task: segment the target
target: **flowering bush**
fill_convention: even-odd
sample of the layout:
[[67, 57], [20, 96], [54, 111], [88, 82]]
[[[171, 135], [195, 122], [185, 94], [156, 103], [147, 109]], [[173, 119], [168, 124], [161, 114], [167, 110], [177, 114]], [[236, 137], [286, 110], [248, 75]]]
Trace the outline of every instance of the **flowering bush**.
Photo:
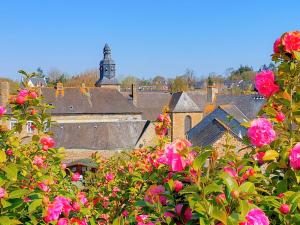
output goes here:
[[[55, 143], [50, 133], [44, 132], [43, 126], [50, 118], [47, 112], [50, 107], [42, 102], [37, 90], [27, 88], [20, 90], [17, 96], [11, 100], [12, 116], [19, 121], [11, 131], [2, 126], [0, 134], [1, 141], [0, 162], [0, 224], [56, 224], [61, 225], [72, 224], [155, 225], [180, 224], [247, 225], [291, 224], [300, 224], [300, 137], [299, 133], [300, 109], [300, 32], [295, 31], [285, 33], [275, 41], [273, 59], [278, 65], [278, 69], [275, 73], [270, 71], [263, 71], [257, 74], [255, 81], [257, 90], [266, 98], [266, 103], [256, 119], [249, 123], [244, 124], [249, 130], [244, 142], [249, 150], [238, 155], [230, 143], [224, 143], [223, 151], [220, 157], [220, 150], [209, 147], [200, 149], [194, 146], [187, 140], [170, 140], [168, 133], [170, 126], [170, 118], [167, 113], [160, 114], [154, 126], [158, 139], [157, 146], [120, 153], [107, 160], [97, 153], [92, 157], [99, 166], [96, 172], [87, 172], [84, 178], [85, 184], [84, 190], [80, 190], [71, 183], [79, 180], [81, 175], [77, 173], [66, 175], [65, 167], [60, 160], [64, 149], [54, 149]], [[36, 131], [32, 137], [20, 136], [23, 127], [28, 120], [32, 121]], [[0, 107], [0, 114], [4, 122], [10, 118], [5, 114], [6, 108]], [[32, 75], [21, 72], [28, 78]]]

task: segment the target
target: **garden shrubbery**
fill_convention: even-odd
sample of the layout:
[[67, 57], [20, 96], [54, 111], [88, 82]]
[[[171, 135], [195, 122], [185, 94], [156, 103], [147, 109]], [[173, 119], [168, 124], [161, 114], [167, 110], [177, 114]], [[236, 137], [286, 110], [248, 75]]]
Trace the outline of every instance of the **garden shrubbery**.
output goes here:
[[[206, 148], [195, 148], [188, 140], [169, 140], [167, 132], [170, 127], [170, 119], [167, 113], [159, 115], [155, 128], [159, 140], [156, 147], [134, 150], [130, 152], [118, 154], [108, 159], [103, 158], [97, 154], [93, 157], [98, 166], [96, 173], [89, 172], [85, 174], [85, 189], [79, 190], [71, 181], [78, 181], [80, 174], [67, 175], [65, 166], [61, 162], [63, 149], [54, 148], [54, 141], [44, 127], [51, 119], [48, 112], [51, 106], [44, 104], [36, 89], [28, 88], [19, 91], [17, 96], [11, 102], [12, 116], [18, 120], [17, 124], [10, 130], [3, 125], [0, 131], [1, 148], [0, 155], [0, 224], [56, 224], [60, 225], [75, 224], [81, 225], [90, 224], [136, 224], [140, 225], [167, 224], [257, 225], [280, 224], [300, 224], [300, 137], [299, 133], [300, 109], [300, 32], [285, 32], [274, 44], [274, 52], [272, 59], [279, 65], [275, 75], [272, 71], [263, 71], [257, 74], [255, 81], [257, 90], [268, 100], [256, 119], [243, 125], [248, 127], [248, 135], [244, 141], [251, 148], [241, 157], [229, 143], [224, 144], [224, 151], [220, 158], [218, 149]], [[23, 137], [19, 134], [28, 120], [32, 121], [36, 131], [33, 136]], [[6, 109], [2, 106], [0, 113], [4, 123], [11, 118], [5, 114]], [[22, 72], [27, 79], [35, 75]]]

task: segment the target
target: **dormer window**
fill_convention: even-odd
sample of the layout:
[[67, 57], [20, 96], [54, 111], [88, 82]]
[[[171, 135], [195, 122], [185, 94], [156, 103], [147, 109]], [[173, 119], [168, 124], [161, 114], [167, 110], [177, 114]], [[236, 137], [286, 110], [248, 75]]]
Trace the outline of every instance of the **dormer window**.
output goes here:
[[18, 122], [19, 121], [15, 119], [11, 119], [9, 128], [11, 129], [9, 130], [12, 130]]

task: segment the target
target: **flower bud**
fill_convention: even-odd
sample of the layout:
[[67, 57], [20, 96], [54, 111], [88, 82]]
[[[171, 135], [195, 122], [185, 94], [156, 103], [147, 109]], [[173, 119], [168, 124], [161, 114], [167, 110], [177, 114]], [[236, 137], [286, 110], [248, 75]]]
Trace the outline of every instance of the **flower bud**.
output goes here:
[[279, 209], [279, 211], [283, 214], [288, 214], [290, 212], [290, 208], [289, 205], [285, 204], [282, 204]]

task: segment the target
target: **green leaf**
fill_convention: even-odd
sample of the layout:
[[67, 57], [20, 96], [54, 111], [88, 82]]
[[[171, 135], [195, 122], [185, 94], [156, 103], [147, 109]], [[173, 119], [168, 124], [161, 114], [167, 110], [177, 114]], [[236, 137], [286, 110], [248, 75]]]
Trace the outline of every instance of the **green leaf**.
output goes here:
[[28, 212], [30, 213], [36, 210], [37, 208], [38, 207], [42, 205], [42, 199], [39, 199], [32, 201], [28, 208]]
[[7, 158], [6, 160], [6, 155], [4, 151], [0, 150], [0, 163], [6, 162]]
[[3, 199], [1, 199], [1, 203], [4, 209], [5, 208], [11, 206], [11, 203]]
[[9, 180], [16, 181], [17, 179], [18, 168], [17, 167], [15, 164], [9, 164], [5, 167], [1, 169], [6, 172], [6, 175]]
[[211, 184], [210, 184], [204, 188], [204, 193], [205, 195], [209, 194], [213, 192], [223, 192], [222, 187], [216, 184], [217, 183], [213, 183]]
[[9, 193], [9, 198], [18, 198], [22, 197], [28, 193], [28, 190], [26, 189], [19, 189], [14, 191], [13, 191]]
[[7, 216], [1, 216], [0, 219], [0, 224], [3, 225], [14, 225], [23, 224], [19, 221], [14, 219], [11, 219]]
[[254, 193], [255, 191], [255, 187], [253, 183], [249, 182], [246, 182], [244, 183], [237, 189], [241, 192]]
[[194, 160], [193, 164], [193, 168], [197, 170], [198, 169], [202, 168], [208, 157], [211, 155], [212, 151], [206, 151], [202, 153], [200, 153], [200, 155]]
[[279, 157], [279, 153], [277, 151], [273, 150], [268, 150], [267, 152], [266, 150], [264, 157], [263, 155], [263, 160], [266, 161], [272, 161], [278, 158]]
[[215, 219], [222, 222], [225, 225], [227, 225], [227, 216], [226, 211], [222, 210], [217, 208], [217, 206], [211, 206], [209, 212], [210, 216]]
[[238, 185], [235, 179], [230, 176], [229, 174], [225, 173], [224, 172], [222, 176], [225, 184], [229, 190], [227, 191], [231, 192], [233, 190], [238, 188]]

